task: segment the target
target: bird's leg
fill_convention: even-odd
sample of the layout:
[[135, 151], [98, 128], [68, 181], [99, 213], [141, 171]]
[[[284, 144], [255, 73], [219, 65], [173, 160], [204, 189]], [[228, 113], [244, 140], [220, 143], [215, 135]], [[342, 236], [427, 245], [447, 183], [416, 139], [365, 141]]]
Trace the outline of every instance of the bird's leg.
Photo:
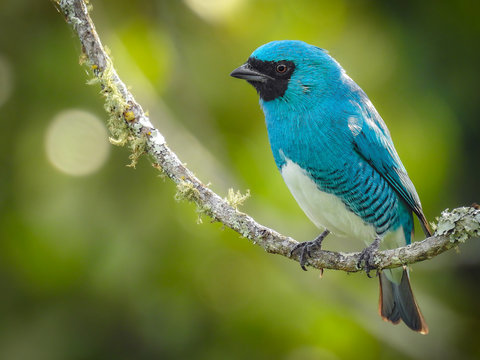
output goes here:
[[320, 250], [323, 239], [331, 232], [327, 229], [321, 233], [318, 237], [311, 241], [302, 242], [296, 245], [290, 252], [290, 258], [296, 251], [301, 250], [300, 257], [300, 265], [303, 270], [307, 271], [305, 266], [307, 262], [309, 257], [311, 257], [311, 250]]
[[358, 268], [361, 268], [361, 263], [364, 262], [365, 264], [365, 270], [368, 277], [371, 278], [370, 273], [371, 270], [376, 268], [376, 266], [374, 262], [374, 257], [379, 247], [381, 240], [381, 238], [377, 236], [374, 241], [361, 252], [359, 258], [357, 265]]

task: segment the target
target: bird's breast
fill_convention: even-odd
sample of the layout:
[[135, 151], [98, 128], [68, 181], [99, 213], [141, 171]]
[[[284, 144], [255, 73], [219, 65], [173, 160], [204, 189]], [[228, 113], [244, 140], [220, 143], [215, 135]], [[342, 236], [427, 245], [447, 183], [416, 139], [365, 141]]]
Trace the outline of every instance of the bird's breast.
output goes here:
[[281, 173], [284, 180], [295, 199], [310, 220], [319, 228], [326, 228], [336, 235], [356, 238], [369, 243], [376, 235], [375, 227], [371, 224], [366, 223], [362, 218], [350, 210], [340, 198], [333, 194], [322, 191], [311, 177], [297, 164], [286, 157], [285, 162], [281, 169]]

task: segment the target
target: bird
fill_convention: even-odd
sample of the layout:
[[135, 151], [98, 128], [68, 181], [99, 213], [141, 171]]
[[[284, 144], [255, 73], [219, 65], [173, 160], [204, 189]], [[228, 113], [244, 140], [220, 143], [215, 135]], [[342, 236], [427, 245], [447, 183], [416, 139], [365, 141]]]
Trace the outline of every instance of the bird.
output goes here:
[[[254, 50], [245, 63], [231, 72], [232, 77], [245, 80], [256, 89], [264, 113], [268, 137], [275, 162], [288, 188], [305, 214], [322, 232], [316, 239], [299, 243], [290, 253], [299, 252], [300, 265], [304, 270], [313, 249], [321, 249], [322, 241], [330, 234], [362, 241], [367, 245], [360, 254], [359, 267], [363, 264], [368, 276], [375, 267], [374, 256], [379, 249], [397, 248], [411, 243], [414, 232], [413, 213], [417, 216], [426, 236], [431, 236], [432, 232], [423, 211], [419, 197], [395, 148], [387, 126], [364, 91], [350, 78], [342, 67], [326, 50], [299, 40], [281, 40], [267, 43]], [[402, 320], [409, 328], [422, 334], [427, 334], [429, 330], [411, 289], [408, 267], [377, 271], [380, 285], [379, 312], [384, 320], [396, 324]]]

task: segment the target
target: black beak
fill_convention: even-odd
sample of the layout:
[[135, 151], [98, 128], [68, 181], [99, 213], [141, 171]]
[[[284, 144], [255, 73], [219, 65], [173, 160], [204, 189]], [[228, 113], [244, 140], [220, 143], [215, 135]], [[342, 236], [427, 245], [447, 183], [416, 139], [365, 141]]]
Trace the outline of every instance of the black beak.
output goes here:
[[251, 68], [249, 64], [247, 63], [246, 63], [231, 72], [230, 76], [237, 78], [242, 79], [249, 81], [261, 82], [265, 82], [269, 79], [273, 79], [271, 77]]

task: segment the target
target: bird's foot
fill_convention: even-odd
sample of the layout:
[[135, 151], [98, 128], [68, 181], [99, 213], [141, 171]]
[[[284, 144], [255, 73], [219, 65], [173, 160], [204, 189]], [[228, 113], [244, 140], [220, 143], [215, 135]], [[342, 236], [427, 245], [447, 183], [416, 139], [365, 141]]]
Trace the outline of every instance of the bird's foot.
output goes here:
[[308, 260], [311, 256], [311, 251], [316, 250], [320, 250], [323, 239], [331, 232], [328, 230], [323, 231], [317, 238], [311, 241], [302, 242], [296, 245], [290, 252], [290, 258], [296, 251], [301, 251], [299, 260], [301, 268], [305, 271], [307, 271], [305, 265], [307, 264]]
[[357, 263], [357, 267], [360, 268], [363, 261], [365, 263], [364, 268], [368, 277], [371, 278], [370, 273], [371, 270], [376, 269], [378, 270], [374, 261], [374, 258], [377, 251], [379, 247], [381, 239], [378, 236], [375, 240], [360, 253], [359, 259]]

